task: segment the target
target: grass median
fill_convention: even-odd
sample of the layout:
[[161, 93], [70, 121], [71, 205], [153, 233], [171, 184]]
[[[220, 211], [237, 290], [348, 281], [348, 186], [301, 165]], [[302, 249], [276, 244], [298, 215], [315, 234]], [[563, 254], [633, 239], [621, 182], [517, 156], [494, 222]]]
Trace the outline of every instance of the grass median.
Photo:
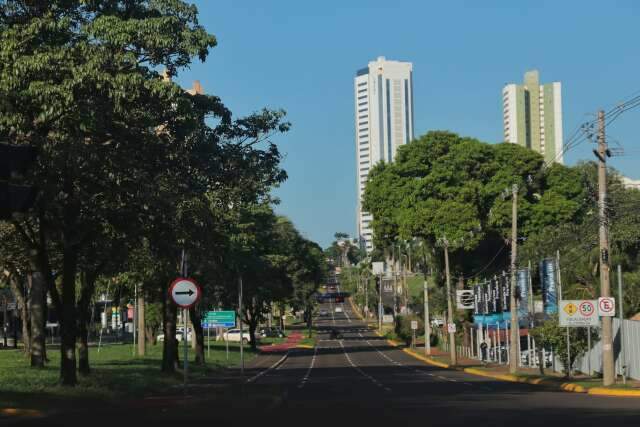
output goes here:
[[[160, 373], [160, 365], [162, 357], [162, 345], [149, 346], [144, 357], [134, 357], [132, 345], [114, 344], [101, 347], [99, 352], [97, 347], [90, 347], [90, 361], [92, 372], [87, 376], [78, 376], [78, 385], [74, 387], [63, 387], [59, 385], [59, 348], [48, 348], [48, 356], [50, 360], [44, 369], [34, 369], [29, 366], [29, 359], [19, 350], [0, 350], [0, 407], [7, 408], [64, 409], [94, 402], [116, 402], [123, 398], [141, 398], [147, 395], [165, 393], [182, 382], [183, 376], [181, 371], [169, 375]], [[238, 344], [230, 344], [228, 355], [224, 342], [212, 342], [210, 354], [206, 366], [198, 366], [194, 364], [194, 352], [189, 348], [189, 378], [193, 380], [216, 374], [222, 369], [237, 366], [240, 360]], [[245, 347], [245, 360], [249, 360], [256, 355], [249, 347]], [[182, 346], [179, 354], [182, 362]], [[208, 352], [205, 345], [205, 357]]]

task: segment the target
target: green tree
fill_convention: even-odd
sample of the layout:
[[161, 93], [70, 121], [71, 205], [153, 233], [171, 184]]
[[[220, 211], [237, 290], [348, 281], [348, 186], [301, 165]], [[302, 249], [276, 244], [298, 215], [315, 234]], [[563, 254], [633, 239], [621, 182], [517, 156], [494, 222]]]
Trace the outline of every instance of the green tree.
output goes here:
[[[571, 376], [574, 364], [577, 359], [584, 355], [588, 348], [588, 333], [586, 328], [569, 328], [569, 354], [567, 351], [567, 328], [560, 327], [557, 315], [555, 317], [545, 321], [542, 325], [534, 328], [531, 332], [540, 348], [553, 349], [555, 353], [559, 356], [564, 366], [567, 377]], [[543, 374], [543, 363], [540, 364], [541, 371]], [[591, 338], [598, 340], [597, 336]]]

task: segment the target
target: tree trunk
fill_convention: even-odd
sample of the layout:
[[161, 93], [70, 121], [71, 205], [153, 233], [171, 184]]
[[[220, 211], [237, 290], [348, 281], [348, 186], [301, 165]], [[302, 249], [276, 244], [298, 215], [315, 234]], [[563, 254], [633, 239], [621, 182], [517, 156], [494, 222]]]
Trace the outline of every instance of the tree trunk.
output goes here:
[[178, 354], [178, 343], [176, 337], [177, 306], [173, 302], [169, 300], [168, 292], [163, 292], [163, 329], [164, 333], [163, 352], [161, 371], [165, 373], [175, 373], [179, 363]]
[[156, 340], [155, 331], [151, 326], [146, 326], [145, 324], [145, 332], [146, 344], [149, 345], [154, 345], [156, 344]]
[[195, 341], [195, 364], [200, 365], [205, 365], [204, 339], [204, 332], [202, 326], [200, 316], [194, 305], [189, 310], [194, 333]]
[[[31, 355], [31, 331], [30, 333], [31, 324], [29, 312], [28, 302], [21, 304], [21, 315], [23, 320], [22, 325], [22, 337], [25, 355]], [[47, 341], [43, 339], [43, 346], [45, 341]]]
[[313, 325], [313, 306], [311, 305], [307, 305], [305, 312], [306, 319], [307, 323], [308, 332], [309, 336], [311, 336]]
[[3, 322], [2, 326], [3, 330], [3, 347], [7, 349], [8, 343], [8, 333], [9, 327], [8, 316], [8, 312], [7, 308], [8, 300], [5, 296], [2, 300], [3, 306]]
[[46, 320], [45, 314], [46, 296], [44, 279], [40, 272], [34, 272], [32, 276], [31, 283], [30, 311], [31, 313], [31, 350], [30, 348], [31, 366], [34, 367], [43, 368], [45, 364], [45, 354], [46, 336], [45, 332]]
[[137, 339], [138, 356], [143, 357], [145, 356], [145, 340], [146, 336], [145, 319], [145, 302], [144, 293], [141, 288], [138, 293], [137, 310], [137, 328], [138, 332]]
[[253, 351], [257, 350], [257, 343], [255, 337], [255, 332], [257, 328], [257, 322], [252, 320], [248, 323], [249, 327], [250, 344]]
[[61, 361], [60, 372], [62, 384], [66, 386], [74, 386], [77, 384], [76, 363], [76, 288], [77, 254], [74, 248], [70, 247], [71, 243], [65, 238], [67, 246], [64, 251], [62, 290], [62, 311], [60, 320], [61, 328]]
[[85, 376], [90, 374], [89, 352], [88, 341], [88, 322], [86, 319], [82, 319], [84, 317], [81, 313], [79, 321], [79, 329], [80, 341], [78, 347], [78, 371], [80, 374]]
[[93, 272], [81, 274], [81, 287], [80, 298], [78, 304], [78, 331], [80, 338], [80, 342], [78, 348], [78, 357], [79, 361], [78, 368], [79, 373], [83, 375], [90, 375], [90, 370], [88, 341], [89, 323], [91, 319], [90, 313], [91, 297], [93, 295], [95, 287], [95, 281], [98, 273], [94, 270]]
[[[30, 356], [31, 350], [30, 316], [29, 314], [30, 310], [29, 306], [30, 302], [29, 298], [32, 280], [31, 274], [27, 275], [27, 283], [24, 287], [20, 285], [15, 275], [5, 271], [5, 274], [9, 273], [9, 284], [12, 292], [15, 297], [17, 305], [21, 308], [22, 328], [22, 338], [25, 354]], [[7, 319], [7, 301], [5, 298], [4, 305], [4, 317], [3, 317], [6, 327]], [[4, 346], [7, 347], [7, 330], [5, 327], [3, 336], [4, 338]]]

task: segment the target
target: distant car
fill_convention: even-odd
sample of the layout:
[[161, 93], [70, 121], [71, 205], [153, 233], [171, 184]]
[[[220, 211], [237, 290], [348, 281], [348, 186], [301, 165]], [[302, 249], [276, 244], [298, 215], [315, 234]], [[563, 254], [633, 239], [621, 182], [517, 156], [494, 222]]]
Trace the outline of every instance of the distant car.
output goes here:
[[283, 332], [280, 328], [272, 327], [261, 328], [260, 333], [261, 337], [266, 338], [271, 338], [273, 337], [278, 338], [282, 338], [285, 336]]
[[335, 307], [335, 312], [337, 313], [341, 313], [343, 312], [343, 308], [339, 306]]
[[319, 312], [319, 316], [324, 317], [328, 316], [329, 313], [328, 310], [324, 309], [321, 309]]
[[[176, 331], [176, 338], [179, 343], [183, 340], [183, 334], [184, 328], [182, 327], [178, 327]], [[192, 339], [192, 337], [193, 333], [191, 328], [189, 328], [187, 332], [187, 340], [189, 343]], [[156, 337], [157, 342], [162, 342], [165, 340], [165, 336], [163, 332]]]
[[440, 327], [444, 326], [444, 320], [442, 319], [432, 319], [431, 323], [433, 327]]
[[[240, 329], [231, 329], [223, 334], [223, 340], [231, 342], [240, 342], [241, 338], [240, 337]], [[250, 342], [250, 336], [248, 330], [243, 330], [242, 337], [242, 341], [245, 345]]]

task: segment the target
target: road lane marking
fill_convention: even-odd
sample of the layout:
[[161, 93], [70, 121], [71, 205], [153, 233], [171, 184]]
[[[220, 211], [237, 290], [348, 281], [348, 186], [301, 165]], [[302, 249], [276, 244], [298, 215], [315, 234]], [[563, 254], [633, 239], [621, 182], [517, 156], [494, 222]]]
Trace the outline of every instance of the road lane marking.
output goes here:
[[386, 391], [391, 392], [391, 388], [385, 386], [376, 379], [370, 375], [366, 373], [359, 367], [355, 363], [351, 358], [346, 349], [343, 343], [343, 340], [339, 340], [340, 344], [347, 359], [350, 365], [361, 375], [368, 379], [373, 383], [380, 388], [382, 388]]
[[346, 316], [348, 323], [351, 323], [351, 319], [348, 314], [346, 309], [344, 308], [344, 304], [342, 304], [344, 315]]
[[287, 358], [289, 354], [289, 352], [288, 351], [285, 355], [271, 366], [265, 370], [260, 372], [252, 377], [246, 380], [246, 384], [254, 381], [258, 379], [267, 373], [275, 368], [279, 367]]
[[316, 359], [318, 350], [317, 346], [314, 351], [313, 357], [312, 357], [310, 365], [305, 375], [301, 381], [298, 386], [299, 389], [303, 388], [309, 379], [310, 374], [314, 366]]
[[[366, 340], [366, 343], [371, 347], [380, 355], [385, 359], [391, 363], [397, 366], [405, 366], [402, 364], [394, 360], [387, 355], [380, 351], [378, 348], [374, 347], [372, 343], [368, 340]], [[362, 338], [366, 338], [362, 335], [363, 334], [359, 332], [358, 335]]]

